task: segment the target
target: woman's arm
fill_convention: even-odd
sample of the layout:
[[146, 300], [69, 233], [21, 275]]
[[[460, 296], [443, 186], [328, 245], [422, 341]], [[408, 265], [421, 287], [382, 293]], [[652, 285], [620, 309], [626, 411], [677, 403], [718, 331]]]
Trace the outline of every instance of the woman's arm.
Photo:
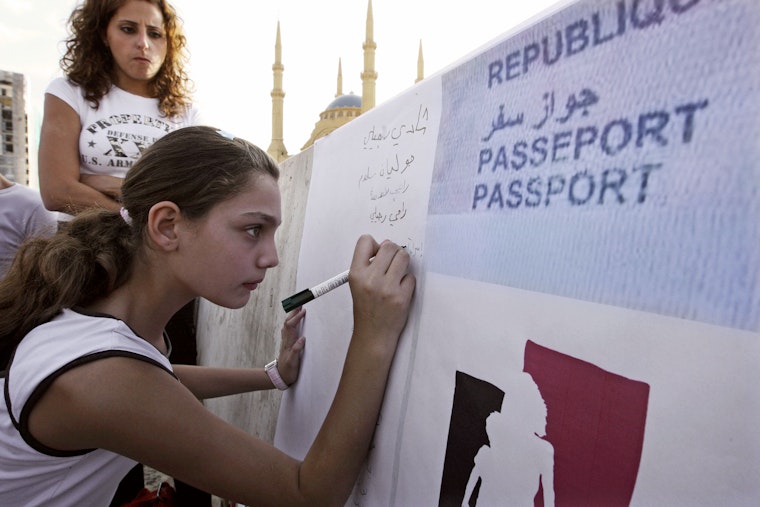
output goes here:
[[[185, 365], [173, 365], [174, 372], [185, 386], [199, 399], [206, 399], [254, 391], [275, 388], [272, 382], [263, 368], [215, 368]], [[305, 337], [300, 336], [301, 324], [305, 315], [305, 309], [300, 307], [287, 314], [281, 333], [280, 349], [277, 368], [284, 382], [289, 386], [297, 380], [300, 367], [301, 354], [305, 345]]]
[[95, 174], [80, 174], [80, 182], [102, 193], [115, 201], [120, 202], [121, 200], [121, 187], [123, 183], [123, 178], [109, 175]]
[[80, 166], [79, 137], [81, 130], [80, 121], [76, 112], [61, 99], [50, 94], [45, 94], [43, 121], [41, 129], [38, 163], [40, 190], [44, 204], [50, 210], [71, 213], [75, 213], [89, 207], [101, 207], [118, 211], [119, 206], [117, 202], [95, 189], [80, 182]]

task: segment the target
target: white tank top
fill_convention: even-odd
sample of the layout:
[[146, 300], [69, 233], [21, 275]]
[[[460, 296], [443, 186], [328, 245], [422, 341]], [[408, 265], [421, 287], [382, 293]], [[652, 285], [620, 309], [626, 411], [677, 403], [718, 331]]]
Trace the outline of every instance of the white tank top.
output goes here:
[[85, 314], [82, 310], [64, 310], [59, 316], [31, 331], [18, 346], [8, 368], [0, 381], [4, 396], [0, 402], [0, 506], [28, 507], [37, 506], [108, 506], [121, 479], [136, 462], [130, 459], [102, 449], [63, 452], [48, 448], [34, 439], [28, 432], [28, 414], [52, 380], [61, 374], [83, 363], [107, 357], [124, 356], [140, 359], [172, 372], [171, 363], [156, 348], [138, 336], [122, 321], [106, 315]]

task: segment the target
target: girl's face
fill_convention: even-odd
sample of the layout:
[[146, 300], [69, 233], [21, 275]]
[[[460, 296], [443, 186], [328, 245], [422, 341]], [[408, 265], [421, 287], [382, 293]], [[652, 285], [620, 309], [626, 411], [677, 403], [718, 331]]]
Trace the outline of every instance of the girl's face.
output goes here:
[[180, 245], [179, 264], [174, 265], [175, 275], [190, 292], [191, 297], [201, 296], [218, 305], [229, 308], [241, 308], [249, 301], [250, 293], [263, 281], [266, 270], [279, 264], [274, 238], [276, 230], [281, 222], [281, 204], [278, 183], [271, 175], [253, 175], [242, 192], [231, 198], [218, 204], [200, 221], [182, 226], [183, 241]]
[[156, 76], [164, 62], [167, 51], [167, 42], [164, 26], [164, 19], [158, 7], [145, 0], [128, 0], [122, 7], [118, 9], [109, 22], [106, 33], [106, 42], [113, 56], [115, 64], [115, 85], [137, 95], [148, 96], [148, 84]]

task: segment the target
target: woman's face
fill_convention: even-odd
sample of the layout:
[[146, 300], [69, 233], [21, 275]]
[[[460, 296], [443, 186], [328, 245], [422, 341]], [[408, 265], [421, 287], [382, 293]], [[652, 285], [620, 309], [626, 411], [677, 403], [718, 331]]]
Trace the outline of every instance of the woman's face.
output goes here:
[[156, 76], [164, 62], [167, 51], [167, 41], [164, 26], [164, 19], [158, 7], [145, 0], [128, 0], [122, 7], [118, 9], [109, 22], [106, 33], [106, 42], [113, 56], [115, 64], [115, 85], [136, 95], [148, 96], [150, 81]]
[[182, 286], [190, 290], [189, 295], [203, 297], [218, 305], [229, 308], [240, 308], [248, 302], [251, 291], [255, 290], [263, 280], [267, 269], [278, 265], [278, 257], [274, 239], [276, 231], [281, 222], [281, 199], [277, 181], [269, 175], [254, 175], [242, 191], [233, 197], [218, 204], [200, 221], [184, 227], [181, 254], [173, 266], [174, 271]]

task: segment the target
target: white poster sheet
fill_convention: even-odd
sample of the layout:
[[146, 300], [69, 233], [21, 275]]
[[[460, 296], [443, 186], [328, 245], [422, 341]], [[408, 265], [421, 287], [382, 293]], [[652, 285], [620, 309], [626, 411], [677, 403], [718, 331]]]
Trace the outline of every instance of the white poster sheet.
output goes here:
[[[424, 256], [424, 240], [427, 204], [440, 118], [440, 80], [430, 79], [415, 86], [412, 91], [397, 97], [383, 106], [364, 114], [316, 143], [297, 280], [298, 287], [311, 287], [349, 268], [356, 242], [361, 234], [370, 234], [377, 240], [389, 239], [405, 247], [412, 259], [412, 272], [420, 275]], [[304, 329], [307, 343], [298, 383], [283, 395], [274, 444], [292, 455], [303, 458], [311, 445], [328, 410], [339, 381], [352, 330], [352, 305], [348, 285], [308, 303]], [[397, 351], [371, 455], [354, 493], [357, 502], [362, 502], [370, 486], [387, 504], [394, 479], [392, 465], [406, 389], [415, 320], [412, 316]]]

